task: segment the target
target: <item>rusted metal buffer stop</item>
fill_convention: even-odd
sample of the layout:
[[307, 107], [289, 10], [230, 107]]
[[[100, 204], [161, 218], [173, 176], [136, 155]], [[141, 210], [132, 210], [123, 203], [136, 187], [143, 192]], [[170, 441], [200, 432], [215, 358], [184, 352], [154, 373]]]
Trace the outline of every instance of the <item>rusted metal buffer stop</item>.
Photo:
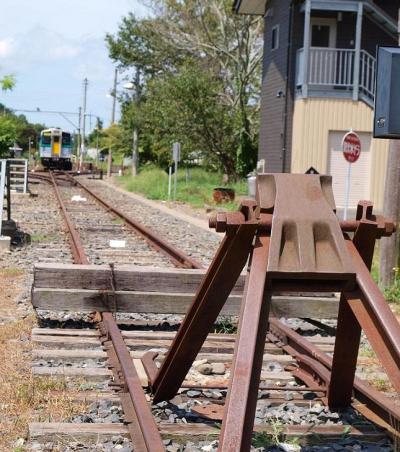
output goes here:
[[[220, 214], [209, 225], [225, 236], [195, 296], [191, 306], [160, 368], [155, 367], [154, 354], [146, 355], [143, 362], [150, 381], [155, 403], [173, 398], [178, 391], [246, 263], [248, 267], [229, 386], [219, 443], [219, 451], [246, 451], [250, 449], [265, 341], [269, 326], [273, 332], [279, 320], [269, 318], [271, 296], [276, 292], [311, 291], [341, 293], [335, 349], [330, 372], [328, 366], [307, 357], [303, 359], [303, 363], [309, 362], [326, 381], [329, 407], [336, 409], [345, 408], [351, 403], [360, 338], [362, 329], [384, 367], [395, 389], [400, 392], [400, 327], [370, 274], [375, 240], [390, 235], [395, 231], [394, 223], [372, 214], [372, 203], [360, 201], [354, 221], [339, 222], [335, 214], [335, 206], [330, 176], [316, 175], [278, 174], [260, 174], [257, 178], [257, 201], [244, 201], [238, 212]], [[351, 240], [349, 232], [354, 233]]]

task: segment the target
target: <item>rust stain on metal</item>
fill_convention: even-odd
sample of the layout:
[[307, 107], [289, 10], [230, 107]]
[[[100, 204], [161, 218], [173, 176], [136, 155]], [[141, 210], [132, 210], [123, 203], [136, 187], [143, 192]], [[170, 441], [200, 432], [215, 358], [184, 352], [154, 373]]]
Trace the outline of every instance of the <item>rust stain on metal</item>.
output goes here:
[[[378, 395], [354, 378], [354, 350], [358, 345], [359, 330], [355, 327], [358, 322], [370, 338], [380, 338], [383, 344], [372, 342], [392, 378], [398, 378], [400, 359], [400, 329], [389, 309], [383, 309], [383, 298], [368, 272], [369, 262], [376, 238], [390, 235], [394, 230], [393, 222], [373, 216], [371, 203], [361, 202], [355, 220], [340, 223], [335, 215], [335, 207], [330, 177], [317, 175], [266, 174], [257, 176], [257, 202], [242, 206], [237, 213], [218, 213], [210, 222], [210, 226], [226, 235], [204, 279], [165, 359], [152, 382], [155, 401], [167, 400], [175, 395], [202, 345], [248, 257], [250, 258], [243, 297], [233, 363], [219, 444], [219, 451], [249, 450], [253, 427], [271, 294], [275, 291], [334, 291], [342, 293], [341, 307], [346, 302], [351, 309], [348, 313], [341, 311], [342, 317], [350, 312], [355, 317], [346, 323], [341, 319], [342, 325], [354, 325], [349, 354], [351, 364], [346, 367], [345, 362], [335, 357], [333, 361], [323, 353], [310, 346], [306, 340], [281, 324], [277, 319], [270, 318], [270, 331], [282, 342], [281, 347], [297, 359], [298, 367], [293, 371], [300, 379], [324, 392], [329, 388], [330, 403], [335, 392], [335, 400], [342, 407], [351, 403], [347, 390], [354, 382], [358, 395], [368, 401], [368, 406], [376, 414], [387, 416], [383, 411], [385, 404]], [[345, 391], [338, 390], [337, 374], [344, 375], [346, 383]], [[355, 294], [361, 301], [356, 310], [349, 294]], [[398, 410], [391, 405], [388, 410], [398, 418]], [[345, 233], [355, 231], [354, 244]], [[346, 341], [337, 341], [337, 347], [342, 350]]]
[[[157, 425], [153, 417], [142, 388], [140, 380], [123, 337], [111, 312], [103, 312], [99, 328], [102, 334], [102, 342], [107, 353], [110, 365], [113, 371], [117, 390], [122, 391], [121, 400], [128, 429], [135, 446], [135, 451], [144, 452], [161, 452], [165, 450]], [[75, 264], [85, 264], [89, 263], [78, 234], [70, 219], [64, 204], [55, 179], [51, 171], [50, 176], [69, 234], [71, 247]], [[110, 290], [106, 293], [107, 307], [110, 303], [108, 298], [115, 298], [115, 284], [113, 274], [113, 266], [111, 266]]]
[[[316, 175], [263, 174], [257, 178], [257, 201], [244, 201], [238, 212], [220, 213], [210, 221], [210, 227], [226, 234], [196, 294], [185, 318], [160, 368], [155, 365], [153, 353], [144, 357], [143, 364], [148, 375], [155, 403], [175, 396], [247, 261], [248, 267], [226, 403], [224, 407], [215, 404], [195, 408], [195, 412], [210, 419], [223, 420], [219, 446], [220, 451], [250, 450], [264, 348], [266, 337], [295, 358], [297, 365], [291, 368], [292, 373], [323, 397], [324, 401], [334, 408], [343, 408], [351, 404], [353, 394], [362, 406], [360, 410], [388, 426], [393, 420], [400, 423], [400, 408], [354, 376], [361, 329], [365, 332], [372, 346], [386, 369], [395, 388], [400, 391], [400, 327], [369, 273], [376, 239], [390, 235], [396, 230], [392, 221], [373, 214], [372, 203], [362, 200], [358, 207], [355, 220], [340, 222], [336, 216], [330, 176]], [[333, 359], [275, 318], [269, 318], [270, 295], [279, 290], [292, 291], [341, 291], [336, 344]], [[103, 338], [118, 385], [123, 391], [122, 401], [132, 437], [138, 439], [139, 450], [162, 450], [163, 446], [125, 343], [111, 313], [103, 313]], [[157, 237], [152, 246], [169, 255], [176, 265], [200, 268], [199, 264]], [[85, 257], [72, 229], [71, 237], [77, 260]], [[122, 214], [80, 183], [76, 182], [109, 209], [118, 215]], [[150, 240], [153, 233], [144, 228], [143, 233]], [[347, 232], [355, 232], [352, 241]], [[283, 388], [271, 387], [275, 391]]]

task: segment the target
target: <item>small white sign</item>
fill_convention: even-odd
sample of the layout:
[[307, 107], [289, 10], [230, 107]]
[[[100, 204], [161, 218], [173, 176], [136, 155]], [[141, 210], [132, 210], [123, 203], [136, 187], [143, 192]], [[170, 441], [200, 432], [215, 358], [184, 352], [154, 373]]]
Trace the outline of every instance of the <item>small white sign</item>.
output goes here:
[[79, 195], [74, 195], [73, 197], [72, 195], [71, 201], [74, 202], [86, 202], [88, 198], [82, 197]]
[[110, 240], [109, 244], [111, 248], [125, 248], [126, 246], [126, 241], [124, 240]]
[[175, 162], [179, 162], [180, 160], [180, 143], [176, 142], [173, 145], [173, 159]]

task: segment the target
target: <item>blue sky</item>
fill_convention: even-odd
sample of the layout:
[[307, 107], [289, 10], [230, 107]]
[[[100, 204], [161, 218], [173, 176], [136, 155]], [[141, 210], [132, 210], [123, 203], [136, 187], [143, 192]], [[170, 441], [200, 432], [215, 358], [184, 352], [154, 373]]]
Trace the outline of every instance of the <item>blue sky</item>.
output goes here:
[[[0, 93], [0, 101], [10, 107], [18, 109], [34, 109], [77, 112], [82, 102], [82, 81], [86, 76], [89, 80], [87, 112], [100, 117], [106, 126], [110, 123], [112, 99], [107, 96], [113, 84], [114, 66], [109, 59], [103, 36], [108, 32], [116, 32], [122, 17], [131, 11], [140, 16], [145, 15], [145, 7], [137, 0], [1, 0], [0, 17], [0, 76], [13, 72], [18, 80], [14, 91], [6, 94]], [[34, 122], [43, 122], [50, 126], [58, 126], [72, 131], [72, 126], [59, 115], [33, 114], [26, 113], [27, 118]], [[73, 123], [77, 123], [77, 117], [69, 116]]]

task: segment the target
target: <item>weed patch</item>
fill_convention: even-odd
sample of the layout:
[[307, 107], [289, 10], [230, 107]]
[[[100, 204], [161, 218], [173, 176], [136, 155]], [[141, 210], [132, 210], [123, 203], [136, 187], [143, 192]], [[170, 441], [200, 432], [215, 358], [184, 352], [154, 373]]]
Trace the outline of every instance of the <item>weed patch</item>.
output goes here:
[[396, 268], [395, 271], [395, 279], [393, 284], [390, 288], [386, 289], [384, 293], [386, 300], [390, 303], [392, 308], [395, 313], [395, 314], [400, 315], [400, 268]]
[[273, 418], [268, 422], [272, 429], [272, 433], [262, 432], [258, 432], [253, 435], [252, 443], [253, 447], [258, 448], [267, 448], [275, 446], [278, 446], [282, 443], [290, 444], [300, 450], [299, 442], [300, 438], [298, 437], [288, 438], [284, 431], [286, 426], [277, 418]]
[[[187, 203], [196, 208], [207, 206], [216, 206], [213, 199], [213, 189], [221, 186], [222, 182], [222, 176], [217, 173], [208, 172], [199, 168], [192, 168], [187, 171], [184, 169], [178, 170], [177, 183], [176, 201]], [[128, 175], [117, 178], [118, 183], [124, 188], [129, 191], [140, 193], [150, 199], [159, 200], [168, 200], [168, 174], [160, 168], [151, 167], [143, 170], [135, 177]], [[247, 195], [247, 182], [244, 180], [239, 182], [230, 184], [227, 187], [235, 189], [236, 197]], [[236, 210], [240, 202], [236, 201], [221, 205], [226, 210]], [[172, 197], [173, 195], [173, 185], [172, 187]]]
[[56, 239], [58, 237], [54, 235], [39, 234], [39, 233], [37, 234], [33, 234], [29, 237], [31, 237], [31, 242], [41, 242], [52, 241]]
[[[64, 381], [47, 377], [39, 378], [34, 377], [31, 370], [31, 355], [32, 345], [29, 339], [32, 329], [36, 324], [36, 319], [33, 314], [23, 319], [12, 318], [0, 326], [0, 451], [7, 451], [24, 450], [24, 446], [16, 446], [16, 440], [27, 437], [29, 422], [48, 421], [58, 422], [85, 411], [85, 404], [74, 402], [74, 392], [67, 388]], [[18, 269], [0, 269], [0, 275], [2, 282], [2, 290], [0, 294], [0, 307], [5, 312], [14, 312], [16, 307], [14, 301], [20, 289], [15, 285], [15, 279], [24, 273]]]

